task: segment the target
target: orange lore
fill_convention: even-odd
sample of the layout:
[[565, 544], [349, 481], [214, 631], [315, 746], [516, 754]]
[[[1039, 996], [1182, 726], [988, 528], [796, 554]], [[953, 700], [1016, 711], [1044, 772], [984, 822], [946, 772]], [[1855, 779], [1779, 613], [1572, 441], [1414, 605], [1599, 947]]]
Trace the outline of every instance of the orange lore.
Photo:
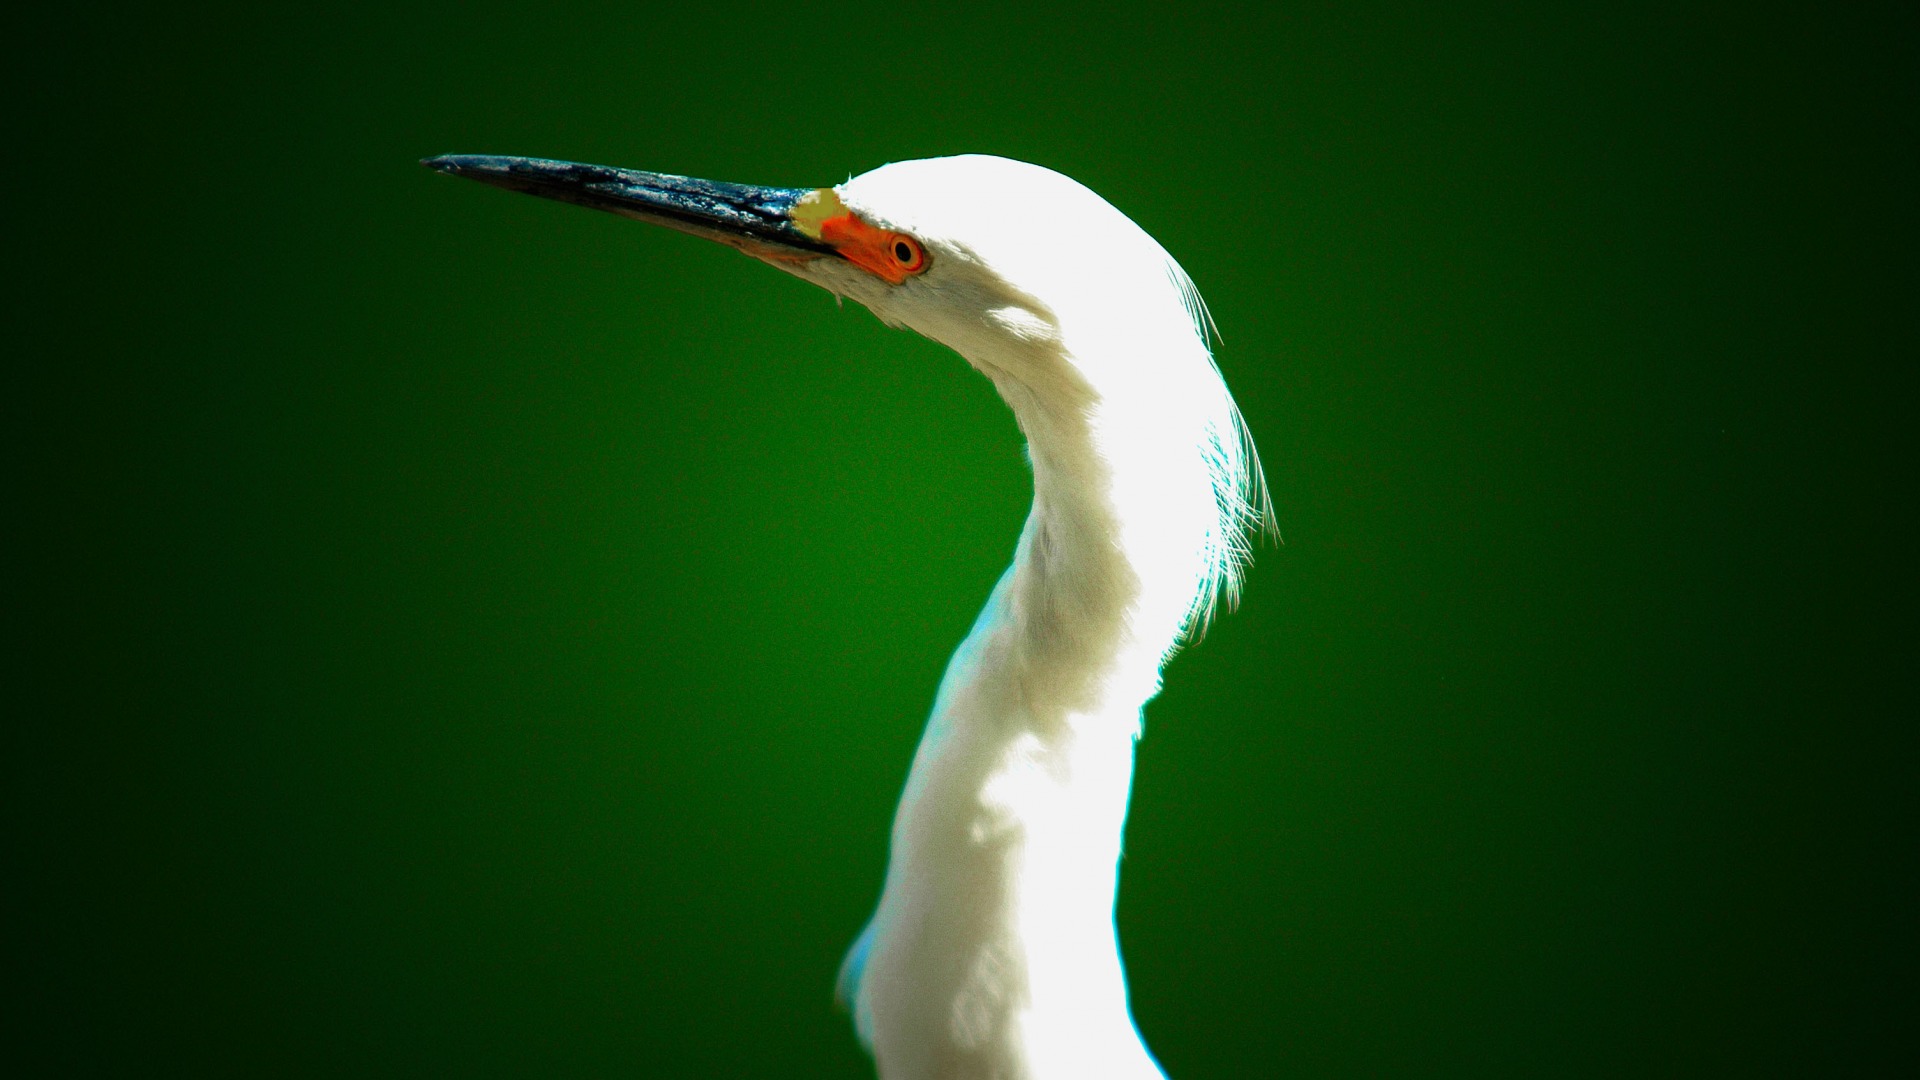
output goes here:
[[841, 256], [895, 286], [926, 269], [927, 263], [925, 251], [917, 240], [905, 234], [878, 228], [864, 221], [844, 206], [832, 189], [819, 189], [800, 199], [791, 212], [791, 219], [802, 232], [832, 245]]

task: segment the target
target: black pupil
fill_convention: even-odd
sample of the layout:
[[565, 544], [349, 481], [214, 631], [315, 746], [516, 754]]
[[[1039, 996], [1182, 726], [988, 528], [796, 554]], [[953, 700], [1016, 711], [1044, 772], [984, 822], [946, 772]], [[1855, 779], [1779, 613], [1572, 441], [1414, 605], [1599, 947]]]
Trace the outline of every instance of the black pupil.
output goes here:
[[913, 259], [913, 251], [910, 245], [903, 241], [896, 241], [894, 252], [897, 260], [902, 263], [910, 263]]

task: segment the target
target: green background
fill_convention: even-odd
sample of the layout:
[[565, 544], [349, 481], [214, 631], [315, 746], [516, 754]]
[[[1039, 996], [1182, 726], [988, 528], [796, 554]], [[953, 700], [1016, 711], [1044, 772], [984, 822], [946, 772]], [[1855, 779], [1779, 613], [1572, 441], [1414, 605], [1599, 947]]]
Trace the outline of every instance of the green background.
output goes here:
[[1362, 6], [1007, 6], [624, 4], [414, 7], [360, 18], [278, 6], [37, 10], [9, 34], [10, 468], [15, 706], [7, 710], [14, 1049], [33, 1075], [869, 1076], [829, 988], [878, 891], [892, 806], [940, 670], [1008, 556], [1029, 495], [1017, 431], [986, 383], [946, 351], [714, 244], [427, 173], [415, 160], [439, 152], [521, 153], [783, 185], [827, 185], [890, 160], [978, 150], [1041, 162], [1086, 182], [1156, 235], [1198, 281], [1225, 336], [1219, 358], [1262, 450], [1286, 544], [1261, 551], [1241, 609], [1171, 666], [1141, 747], [1119, 915], [1138, 1023], [1172, 1076], [1835, 1075], [1865, 1071], [1913, 1021], [1911, 474], [1917, 39], [1893, 13], [1537, 5], [1424, 12]]

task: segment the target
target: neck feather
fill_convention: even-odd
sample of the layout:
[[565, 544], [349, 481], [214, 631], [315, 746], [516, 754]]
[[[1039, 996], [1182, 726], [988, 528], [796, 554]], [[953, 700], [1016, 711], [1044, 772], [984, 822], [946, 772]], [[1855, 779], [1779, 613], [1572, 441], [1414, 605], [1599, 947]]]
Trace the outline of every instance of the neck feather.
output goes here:
[[1010, 567], [947, 671], [903, 794], [881, 908], [849, 961], [846, 978], [859, 1027], [887, 1076], [1036, 1075], [1161, 1076], [1132, 1025], [1112, 914], [1141, 708], [1158, 691], [1160, 666], [1238, 566], [1250, 478], [1230, 400], [1199, 343], [1198, 361], [1216, 393], [1092, 392], [1072, 365], [1059, 365], [1045, 385], [975, 360], [997, 384], [1027, 435], [1035, 482], [1035, 501]]
[[1063, 713], [1134, 714], [1159, 689], [1159, 669], [1189, 630], [1205, 619], [1217, 591], [1238, 572], [1241, 503], [1222, 505], [1218, 465], [1209, 455], [1214, 443], [1200, 422], [1168, 423], [1165, 398], [1148, 394], [1087, 396], [1065, 408], [1015, 385], [1001, 389], [1027, 434], [1035, 484], [1035, 501], [1019, 542], [1008, 582], [1008, 618], [1028, 657], [1033, 690], [1057, 701]]

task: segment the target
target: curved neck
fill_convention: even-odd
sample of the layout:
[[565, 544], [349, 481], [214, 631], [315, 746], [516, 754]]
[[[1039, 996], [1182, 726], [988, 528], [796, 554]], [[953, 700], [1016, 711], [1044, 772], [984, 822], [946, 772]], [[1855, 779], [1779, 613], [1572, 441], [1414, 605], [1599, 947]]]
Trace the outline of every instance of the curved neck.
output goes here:
[[1020, 638], [1023, 676], [1056, 701], [1062, 714], [1134, 714], [1158, 692], [1160, 667], [1178, 644], [1199, 590], [1213, 587], [1205, 565], [1206, 538], [1219, 517], [1198, 440], [1154, 415], [1158, 402], [1088, 397], [1065, 408], [1033, 395], [1018, 383], [999, 387], [1027, 436], [1035, 483], [1035, 497], [1009, 572], [1007, 617]]
[[1198, 575], [1186, 561], [1165, 559], [1169, 487], [1192, 479], [1156, 446], [1111, 449], [1100, 444], [1104, 416], [1098, 408], [1061, 413], [1008, 393], [1030, 441], [1036, 496], [1012, 564], [949, 665], [900, 802], [885, 890], [864, 951], [856, 949], [856, 1017], [888, 1078], [958, 1075], [1160, 1077], [1132, 1024], [1112, 916], [1141, 706], [1158, 690], [1160, 665], [1179, 633]]

